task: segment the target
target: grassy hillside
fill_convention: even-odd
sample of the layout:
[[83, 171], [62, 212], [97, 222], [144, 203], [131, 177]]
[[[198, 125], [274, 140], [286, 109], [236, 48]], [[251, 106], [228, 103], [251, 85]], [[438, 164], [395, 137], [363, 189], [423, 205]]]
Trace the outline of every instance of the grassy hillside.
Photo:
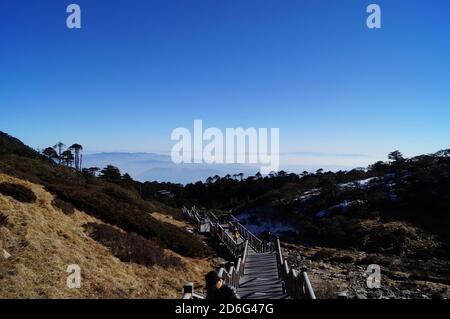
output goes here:
[[[54, 163], [9, 135], [0, 132], [0, 298], [179, 298], [181, 288], [185, 281], [195, 281], [197, 287], [202, 287], [204, 274], [214, 267], [213, 253], [199, 237], [186, 231], [187, 225], [173, 218], [177, 210], [155, 200], [143, 200], [132, 185], [112, 183], [88, 174]], [[77, 264], [81, 267], [82, 285], [81, 289], [69, 289], [66, 284], [68, 274], [66, 270], [69, 264]]]
[[3, 148], [0, 152], [0, 172], [44, 186], [47, 190], [56, 196], [56, 200], [61, 204], [67, 203], [105, 222], [118, 227], [127, 232], [133, 232], [155, 242], [162, 247], [170, 249], [182, 255], [192, 257], [203, 257], [210, 253], [209, 249], [195, 236], [172, 225], [158, 221], [149, 214], [154, 211], [170, 213], [174, 210], [154, 200], [150, 201], [142, 200], [133, 187], [127, 187], [111, 183], [92, 176], [86, 175], [67, 167], [56, 164], [42, 157], [37, 153], [17, 140], [0, 132], [0, 144]]
[[[0, 184], [7, 183], [21, 186], [35, 194], [36, 198], [34, 202], [22, 202], [11, 196], [0, 196], [0, 221], [0, 253], [4, 249], [12, 256], [5, 260], [0, 257], [0, 298], [179, 298], [180, 289], [186, 280], [196, 280], [196, 285], [201, 286], [204, 273], [211, 269], [212, 265], [210, 260], [184, 257], [171, 251], [154, 246], [152, 257], [158, 256], [158, 263], [144, 265], [139, 258], [135, 259], [132, 251], [130, 262], [124, 262], [122, 256], [115, 257], [117, 245], [111, 246], [98, 241], [86, 229], [86, 225], [100, 225], [108, 229], [111, 227], [96, 218], [76, 209], [68, 215], [54, 205], [54, 196], [45, 190], [43, 186], [18, 179], [4, 174], [0, 174]], [[68, 273], [66, 272], [68, 264], [78, 264], [81, 269], [81, 289], [69, 289], [66, 284]], [[124, 236], [128, 234], [115, 227], [116, 231]], [[171, 261], [160, 266], [159, 261]], [[183, 228], [175, 226], [179, 231]]]

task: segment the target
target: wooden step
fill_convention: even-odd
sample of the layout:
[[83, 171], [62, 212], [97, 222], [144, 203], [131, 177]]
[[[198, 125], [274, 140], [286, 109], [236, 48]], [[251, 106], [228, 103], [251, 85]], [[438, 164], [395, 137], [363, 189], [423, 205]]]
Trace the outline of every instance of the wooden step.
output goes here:
[[248, 255], [243, 276], [241, 277], [237, 291], [241, 298], [248, 299], [281, 299], [288, 298], [283, 289], [283, 284], [279, 277], [279, 272], [276, 253], [255, 253], [253, 252]]

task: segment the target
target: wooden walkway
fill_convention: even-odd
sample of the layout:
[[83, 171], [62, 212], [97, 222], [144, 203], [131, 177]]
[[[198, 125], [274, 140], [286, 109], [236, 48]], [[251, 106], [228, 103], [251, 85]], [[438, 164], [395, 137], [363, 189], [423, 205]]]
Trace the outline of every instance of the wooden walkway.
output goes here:
[[[234, 239], [233, 234], [232, 235], [230, 228], [233, 226], [231, 225], [227, 223], [228, 224], [220, 224], [220, 225], [230, 237]], [[242, 236], [239, 236], [239, 237], [236, 242], [238, 245], [243, 243], [245, 241]]]
[[275, 252], [258, 253], [250, 251], [247, 258], [243, 276], [240, 278], [239, 285], [237, 292], [242, 299], [283, 299], [288, 298], [288, 295], [284, 292], [282, 280], [279, 278], [279, 274], [277, 256]]
[[[258, 253], [251, 247], [249, 247], [243, 274], [240, 277], [237, 292], [242, 299], [281, 299], [289, 297], [284, 291], [282, 281], [279, 277], [279, 272], [277, 256], [275, 252]], [[230, 228], [230, 224], [221, 224], [222, 228], [231, 236]], [[237, 239], [237, 244], [242, 244], [244, 240], [242, 235]]]
[[[252, 233], [231, 215], [217, 217], [211, 212], [202, 214], [194, 208], [190, 210], [183, 208], [183, 213], [197, 228], [200, 232], [209, 233], [220, 241], [236, 259], [235, 264], [228, 268], [222, 267], [219, 272], [219, 276], [224, 279], [225, 283], [237, 289], [238, 296], [243, 299], [285, 299], [289, 298], [304, 299], [316, 299], [305, 270], [298, 274], [294, 269], [290, 269], [287, 263], [283, 258], [279, 238], [275, 242], [264, 242]], [[202, 297], [194, 292], [192, 283], [188, 283], [185, 287], [184, 299]], [[232, 232], [235, 228], [240, 235], [237, 239], [233, 237]]]

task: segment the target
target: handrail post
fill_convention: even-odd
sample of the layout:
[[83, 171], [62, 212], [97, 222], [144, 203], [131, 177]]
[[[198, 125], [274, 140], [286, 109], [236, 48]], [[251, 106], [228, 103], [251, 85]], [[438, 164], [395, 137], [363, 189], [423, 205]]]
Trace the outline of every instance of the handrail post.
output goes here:
[[302, 268], [303, 281], [305, 288], [305, 290], [307, 291], [309, 299], [316, 299], [316, 297], [313, 289], [308, 276], [305, 267], [303, 270]]
[[193, 282], [187, 282], [184, 284], [183, 291], [183, 299], [193, 299], [194, 290], [194, 286]]
[[278, 253], [280, 260], [280, 264], [283, 265], [283, 258], [281, 250], [280, 240], [278, 236], [277, 238], [277, 247]]
[[299, 288], [301, 288], [299, 284], [298, 283], [298, 274], [296, 270], [295, 269], [291, 269], [291, 279], [292, 283], [295, 283], [292, 288], [292, 294], [294, 298], [300, 298], [298, 297], [302, 294], [301, 293]]

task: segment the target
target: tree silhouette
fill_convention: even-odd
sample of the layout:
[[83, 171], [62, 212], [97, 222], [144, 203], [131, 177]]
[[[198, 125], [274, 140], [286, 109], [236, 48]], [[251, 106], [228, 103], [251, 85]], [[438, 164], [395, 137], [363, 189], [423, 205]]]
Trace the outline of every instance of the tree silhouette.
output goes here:
[[62, 152], [63, 148], [67, 147], [61, 142], [57, 142], [59, 143], [56, 143], [53, 147], [58, 150], [58, 163], [61, 164], [62, 160]]
[[400, 162], [404, 161], [404, 158], [401, 152], [397, 150], [388, 154], [388, 159], [393, 161], [396, 162]]
[[136, 183], [135, 182], [131, 176], [127, 173], [124, 173], [122, 177], [122, 181], [121, 185], [129, 187], [134, 185], [132, 184]]
[[81, 156], [81, 152], [83, 148], [80, 144], [76, 144], [76, 143], [69, 147], [69, 149], [74, 151], [75, 155], [75, 169], [77, 170], [81, 170], [81, 161], [82, 157]]
[[97, 174], [100, 170], [100, 168], [98, 167], [91, 167], [86, 170], [91, 174], [91, 175], [96, 176]]
[[71, 150], [65, 150], [61, 155], [62, 162], [63, 162], [66, 166], [71, 167], [74, 161], [74, 156]]
[[403, 169], [405, 162], [405, 160], [401, 152], [397, 150], [388, 154], [388, 159], [392, 161], [392, 168], [395, 170], [393, 171], [399, 172]]
[[112, 165], [108, 165], [100, 171], [100, 178], [104, 179], [104, 180], [115, 183], [120, 183], [122, 179], [121, 173], [119, 169], [119, 168], [116, 167]]
[[244, 176], [244, 173], [241, 173], [237, 174], [238, 178], [239, 176], [241, 181], [242, 181]]
[[387, 165], [382, 161], [377, 161], [377, 162], [371, 165], [369, 165], [368, 170], [376, 174], [380, 175], [384, 173], [385, 173]]
[[44, 155], [49, 159], [54, 159], [58, 158], [58, 154], [56, 153], [55, 149], [51, 147], [48, 147], [44, 149], [42, 153]]

